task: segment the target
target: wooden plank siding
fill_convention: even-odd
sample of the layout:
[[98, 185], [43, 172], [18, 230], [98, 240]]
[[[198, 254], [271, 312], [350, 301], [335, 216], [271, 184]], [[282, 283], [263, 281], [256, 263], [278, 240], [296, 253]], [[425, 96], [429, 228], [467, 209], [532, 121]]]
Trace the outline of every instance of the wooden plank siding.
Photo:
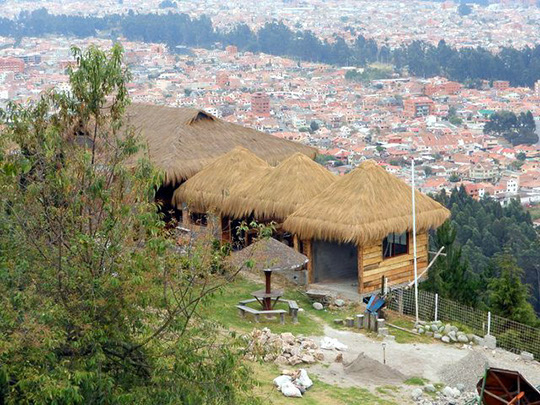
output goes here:
[[[414, 280], [414, 261], [412, 239], [412, 234], [409, 234], [409, 253], [386, 259], [383, 258], [382, 240], [378, 243], [363, 247], [359, 247], [358, 255], [359, 261], [358, 291], [360, 294], [375, 291], [381, 289], [381, 280], [383, 275], [387, 277], [389, 285], [403, 283]], [[428, 265], [428, 247], [429, 237], [427, 233], [417, 234], [417, 265], [419, 273]]]

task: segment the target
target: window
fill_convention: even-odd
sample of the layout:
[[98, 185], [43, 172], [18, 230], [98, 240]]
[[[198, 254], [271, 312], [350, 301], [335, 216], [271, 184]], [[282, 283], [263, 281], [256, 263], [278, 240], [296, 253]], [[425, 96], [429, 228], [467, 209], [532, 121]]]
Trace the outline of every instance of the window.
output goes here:
[[383, 241], [383, 258], [389, 258], [408, 253], [408, 246], [409, 242], [408, 231], [400, 234], [396, 233], [392, 233], [387, 236]]

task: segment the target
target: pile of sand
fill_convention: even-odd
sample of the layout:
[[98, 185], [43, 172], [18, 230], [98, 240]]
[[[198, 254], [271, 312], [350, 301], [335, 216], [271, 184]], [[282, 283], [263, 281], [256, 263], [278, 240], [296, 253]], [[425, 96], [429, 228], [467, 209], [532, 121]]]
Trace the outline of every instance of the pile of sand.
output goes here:
[[355, 360], [343, 366], [345, 374], [359, 379], [365, 381], [369, 381], [373, 383], [379, 382], [388, 384], [395, 383], [395, 384], [402, 383], [407, 377], [399, 371], [392, 368], [378, 361], [367, 356], [363, 353], [360, 353]]

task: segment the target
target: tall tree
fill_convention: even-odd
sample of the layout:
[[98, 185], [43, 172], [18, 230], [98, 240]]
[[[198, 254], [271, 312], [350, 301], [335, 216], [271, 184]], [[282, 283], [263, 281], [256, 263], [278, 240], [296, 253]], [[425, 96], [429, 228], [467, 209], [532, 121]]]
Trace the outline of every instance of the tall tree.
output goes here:
[[3, 114], [5, 118], [0, 140], [8, 140], [11, 153], [0, 153], [0, 403], [112, 404], [117, 403], [250, 403], [258, 401], [243, 394], [249, 387], [249, 374], [236, 352], [236, 342], [197, 315], [197, 306], [211, 293], [228, 281], [213, 277], [210, 270], [219, 264], [219, 253], [210, 248], [191, 250], [180, 257], [175, 251], [154, 202], [155, 190], [163, 178], [148, 161], [135, 132], [123, 118], [128, 102], [126, 85], [129, 75], [122, 62], [122, 48], [116, 44], [109, 53], [90, 46], [86, 51], [72, 49], [78, 66], [70, 72], [71, 93], [47, 95], [34, 106], [11, 105]]
[[489, 300], [490, 308], [499, 315], [528, 325], [537, 326], [539, 322], [532, 306], [529, 302], [529, 293], [528, 286], [522, 283], [523, 270], [517, 265], [516, 261], [509, 252], [504, 252], [494, 259], [496, 274], [489, 282], [489, 289], [490, 293]]

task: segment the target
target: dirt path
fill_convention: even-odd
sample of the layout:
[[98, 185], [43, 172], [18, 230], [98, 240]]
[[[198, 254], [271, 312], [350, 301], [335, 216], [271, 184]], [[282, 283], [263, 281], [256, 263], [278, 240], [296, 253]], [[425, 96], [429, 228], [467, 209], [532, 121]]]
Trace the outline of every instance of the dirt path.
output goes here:
[[[540, 385], [540, 362], [525, 362], [517, 355], [501, 350], [492, 351], [477, 347], [467, 348], [435, 342], [431, 344], [400, 344], [393, 341], [386, 341], [386, 365], [402, 373], [406, 378], [415, 377], [421, 377], [434, 383], [441, 382], [446, 383], [442, 376], [447, 369], [457, 363], [473, 351], [481, 352], [488, 360], [491, 366], [516, 370], [520, 371], [533, 385]], [[384, 372], [364, 373], [360, 375], [347, 373], [342, 364], [333, 361], [339, 352], [325, 350], [325, 363], [315, 365], [310, 368], [311, 372], [317, 375], [322, 381], [344, 387], [355, 386], [370, 388], [387, 384], [400, 385], [395, 379], [385, 379]], [[356, 359], [360, 353], [364, 353], [370, 360], [383, 361], [382, 341], [373, 339], [361, 333], [337, 330], [326, 325], [325, 330], [325, 336], [337, 339], [348, 346], [348, 350], [343, 353], [344, 363], [349, 363]], [[319, 344], [323, 337], [312, 337]], [[402, 387], [413, 388], [402, 384]], [[467, 373], [468, 369], [462, 372]]]

